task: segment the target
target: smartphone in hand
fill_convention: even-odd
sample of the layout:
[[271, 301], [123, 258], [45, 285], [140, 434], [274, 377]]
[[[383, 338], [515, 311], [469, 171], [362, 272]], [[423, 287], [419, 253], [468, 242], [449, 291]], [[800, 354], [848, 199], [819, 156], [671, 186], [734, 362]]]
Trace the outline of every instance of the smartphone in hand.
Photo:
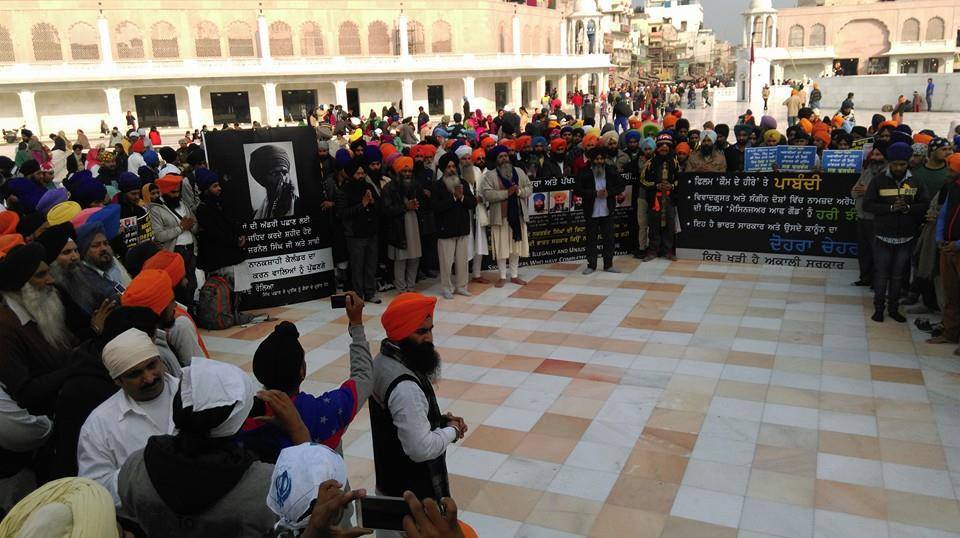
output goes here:
[[366, 496], [355, 500], [359, 527], [382, 530], [404, 531], [403, 522], [404, 516], [411, 514], [409, 506], [403, 498], [399, 497], [373, 496]]
[[331, 306], [334, 309], [346, 309], [346, 300], [347, 294], [337, 294], [339, 295], [334, 295], [330, 296]]

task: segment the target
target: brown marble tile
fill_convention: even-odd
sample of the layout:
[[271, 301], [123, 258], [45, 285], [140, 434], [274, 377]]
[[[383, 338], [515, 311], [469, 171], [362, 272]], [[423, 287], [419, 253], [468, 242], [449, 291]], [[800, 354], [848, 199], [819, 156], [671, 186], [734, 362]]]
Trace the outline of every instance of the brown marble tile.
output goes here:
[[576, 417], [592, 420], [603, 406], [606, 403], [603, 401], [571, 396], [559, 396], [547, 411], [551, 413]]
[[552, 436], [534, 433], [528, 433], [513, 452], [514, 456], [522, 457], [561, 464], [567, 459], [575, 447], [579, 440]]
[[898, 419], [884, 418], [877, 418], [878, 430], [880, 438], [894, 439], [911, 442], [915, 442], [940, 445], [940, 440], [939, 433], [936, 425], [932, 423]]
[[889, 418], [934, 423], [935, 419], [931, 405], [926, 403], [912, 402], [897, 400], [879, 399], [875, 399], [877, 417], [882, 418]]
[[526, 521], [533, 524], [574, 534], [585, 535], [589, 532], [602, 508], [604, 503], [576, 497], [545, 492]]
[[737, 538], [738, 534], [737, 529], [730, 528], [699, 521], [673, 516], [669, 516], [662, 532], [661, 538]]
[[659, 452], [672, 455], [685, 457], [690, 455], [697, 440], [697, 435], [674, 431], [645, 427], [638, 441], [635, 446], [635, 450], [639, 450], [651, 452]]
[[738, 352], [733, 352], [721, 349], [692, 346], [687, 346], [682, 358], [686, 359], [717, 363], [732, 362], [728, 357]]
[[582, 363], [553, 359], [544, 359], [538, 368], [533, 371], [536, 373], [567, 377], [575, 377], [585, 365]]
[[437, 396], [455, 400], [461, 397], [466, 390], [472, 387], [474, 383], [467, 382], [449, 379], [441, 379], [437, 384], [435, 389]]
[[679, 484], [662, 481], [629, 474], [621, 474], [610, 493], [607, 502], [613, 505], [667, 515], [669, 514], [679, 488]]
[[667, 453], [636, 448], [631, 453], [621, 473], [624, 474], [679, 484], [682, 480], [688, 462], [688, 458]]
[[646, 423], [646, 426], [659, 429], [675, 431], [692, 434], [698, 434], [704, 420], [705, 414], [701, 413], [656, 407], [651, 416]]
[[625, 317], [619, 324], [620, 327], [645, 330], [656, 330], [662, 320], [639, 317]]
[[509, 454], [513, 452], [527, 434], [524, 432], [502, 428], [483, 425], [481, 424], [474, 429], [462, 442], [463, 446], [478, 449], [491, 451]]
[[501, 354], [475, 350], [469, 350], [460, 360], [461, 363], [485, 368], [489, 368], [493, 367], [504, 359], [505, 355]]
[[759, 368], [773, 368], [774, 362], [774, 357], [766, 354], [737, 351], [731, 351], [728, 356], [726, 362], [730, 364]]
[[871, 368], [872, 379], [875, 381], [881, 381], [897, 383], [902, 383], [918, 385], [924, 385], [923, 373], [918, 369], [902, 368], [872, 365]]
[[477, 325], [466, 325], [455, 333], [460, 336], [466, 336], [484, 338], [488, 337], [497, 331], [498, 327]]
[[655, 357], [680, 358], [682, 357], [686, 350], [686, 346], [685, 346], [647, 342], [643, 347], [642, 354]]
[[472, 501], [487, 482], [487, 481], [477, 479], [456, 474], [451, 471], [449, 478], [451, 494], [457, 501], [458, 505], [467, 506]]
[[888, 518], [889, 520], [914, 525], [956, 532], [960, 531], [960, 509], [956, 500], [952, 500], [936, 497], [886, 490]]
[[664, 514], [627, 508], [610, 503], [606, 503], [603, 507], [590, 531], [589, 538], [598, 538], [623, 537], [629, 536], [633, 538], [659, 538], [668, 517]]
[[560, 345], [569, 334], [564, 333], [541, 331], [534, 331], [526, 338], [525, 342], [550, 345]]
[[611, 339], [607, 339], [598, 349], [605, 351], [610, 351], [624, 353], [639, 354], [645, 343], [627, 340]]
[[820, 392], [819, 409], [826, 411], [870, 415], [874, 415], [876, 411], [875, 402], [872, 398], [863, 396], [824, 392]]
[[880, 458], [886, 462], [943, 470], [947, 470], [947, 463], [943, 448], [938, 445], [904, 441], [893, 439], [879, 438]]
[[615, 384], [619, 382], [624, 373], [625, 369], [616, 367], [606, 366], [588, 364], [577, 374], [577, 378], [588, 380]]
[[606, 299], [606, 297], [597, 295], [577, 294], [561, 308], [562, 311], [586, 313], [590, 313]]
[[697, 329], [700, 323], [673, 321], [661, 320], [655, 330], [662, 331], [693, 334]]
[[608, 339], [594, 336], [574, 334], [571, 334], [566, 336], [561, 345], [568, 347], [572, 347], [582, 349], [587, 349], [598, 350]]
[[819, 401], [819, 391], [800, 389], [771, 385], [767, 393], [766, 402], [772, 404], [778, 404], [812, 408], [817, 409]]
[[494, 385], [474, 383], [471, 387], [467, 388], [464, 392], [458, 399], [474, 402], [495, 405], [501, 405], [510, 395], [514, 389], [510, 387], [506, 387]]
[[815, 478], [817, 466], [817, 453], [813, 450], [807, 450], [776, 447], [764, 445], [757, 445], [757, 449], [754, 457], [753, 468]]
[[740, 327], [736, 334], [736, 338], [741, 338], [775, 342], [778, 341], [780, 332], [777, 330], [764, 329], [748, 327]]
[[466, 508], [470, 511], [523, 522], [531, 513], [543, 495], [543, 491], [489, 481], [484, 485]]
[[881, 454], [880, 449], [880, 442], [879, 438], [845, 433], [825, 431], [819, 431], [819, 451], [821, 452], [865, 459], [880, 459]]
[[816, 480], [815, 497], [815, 505], [817, 509], [828, 510], [847, 513], [864, 517], [879, 519], [883, 520], [887, 518], [887, 504], [886, 491], [882, 488], [863, 486], [826, 480]]
[[499, 339], [523, 342], [531, 335], [533, 331], [527, 330], [514, 329], [506, 327], [500, 327], [494, 332], [492, 336]]
[[529, 432], [539, 434], [576, 440], [581, 439], [583, 432], [589, 427], [591, 420], [582, 418], [551, 413], [545, 413]]
[[520, 356], [521, 355], [506, 355], [502, 360], [495, 365], [496, 368], [528, 372], [533, 372], [542, 363], [544, 359], [540, 358]]
[[775, 447], [805, 451], [816, 451], [818, 447], [818, 430], [808, 429], [775, 424], [763, 423], [761, 425], [758, 437], [758, 443], [770, 447]]
[[584, 379], [573, 379], [561, 393], [565, 396], [571, 396], [601, 400], [606, 400], [617, 386], [615, 383], [603, 382]]
[[776, 502], [791, 504], [811, 508], [814, 504], [815, 477], [781, 473], [762, 469], [754, 469], [751, 473], [747, 492], [748, 496]]
[[718, 383], [716, 389], [716, 396], [740, 399], [761, 402], [765, 401], [768, 388], [767, 384], [759, 384], [730, 380], [721, 379]]

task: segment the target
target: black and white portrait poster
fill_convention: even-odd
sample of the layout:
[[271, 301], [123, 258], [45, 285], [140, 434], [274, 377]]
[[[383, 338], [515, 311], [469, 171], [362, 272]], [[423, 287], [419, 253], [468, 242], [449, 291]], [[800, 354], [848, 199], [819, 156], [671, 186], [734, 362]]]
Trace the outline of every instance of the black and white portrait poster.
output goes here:
[[319, 208], [322, 186], [317, 175], [317, 143], [315, 134], [309, 127], [293, 127], [250, 130], [230, 130], [204, 133], [204, 143], [210, 168], [221, 175], [222, 205], [228, 216], [242, 223], [247, 234], [246, 252], [253, 284], [242, 305], [250, 309], [278, 306], [320, 298], [332, 294], [335, 290], [331, 244], [328, 230], [319, 229], [321, 221], [313, 218], [308, 208]]

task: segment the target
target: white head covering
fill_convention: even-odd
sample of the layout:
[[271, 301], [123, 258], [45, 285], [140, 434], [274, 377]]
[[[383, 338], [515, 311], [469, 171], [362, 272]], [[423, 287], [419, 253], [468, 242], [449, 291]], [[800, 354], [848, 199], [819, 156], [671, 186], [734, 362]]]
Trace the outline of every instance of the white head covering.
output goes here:
[[350, 123], [355, 126], [359, 126], [361, 123], [360, 119], [356, 117], [351, 117], [350, 119]]
[[464, 144], [456, 149], [455, 153], [458, 158], [468, 157], [472, 155], [473, 150], [469, 145]]
[[144, 332], [135, 328], [130, 328], [108, 342], [104, 347], [102, 353], [102, 358], [104, 365], [107, 369], [111, 378], [115, 379], [133, 367], [145, 361], [161, 355], [152, 339]]
[[299, 445], [286, 448], [281, 451], [274, 468], [266, 501], [268, 506], [279, 518], [278, 527], [297, 529], [302, 529], [307, 525], [311, 502], [316, 498], [320, 484], [332, 479], [344, 485], [347, 479], [347, 470], [343, 459], [327, 446], [319, 444], [304, 443]]
[[231, 437], [238, 432], [253, 406], [253, 389], [250, 377], [237, 366], [216, 360], [194, 357], [190, 366], [183, 369], [180, 389], [182, 408], [192, 407], [195, 413], [217, 407], [234, 405], [228, 418], [210, 431], [209, 436], [213, 438]]

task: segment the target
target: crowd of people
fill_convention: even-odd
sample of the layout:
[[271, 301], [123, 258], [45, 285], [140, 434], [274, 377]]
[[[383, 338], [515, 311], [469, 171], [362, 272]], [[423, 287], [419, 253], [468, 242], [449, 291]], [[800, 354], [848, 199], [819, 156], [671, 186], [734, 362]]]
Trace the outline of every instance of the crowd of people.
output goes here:
[[[457, 521], [444, 455], [469, 429], [463, 418], [441, 413], [433, 387], [441, 360], [431, 343], [436, 298], [417, 293], [418, 282], [439, 278], [440, 297], [469, 296], [468, 282], [489, 283], [482, 272], [484, 255], [497, 263], [493, 286], [524, 285], [518, 267], [531, 248], [527, 227], [533, 177], [575, 177], [573, 193], [586, 225], [586, 276], [599, 269], [615, 273], [613, 212], [625, 190], [624, 173], [637, 178], [632, 201], [640, 234], [633, 255], [642, 260], [675, 259], [676, 195], [681, 172], [742, 172], [745, 151], [753, 146], [812, 145], [818, 149], [849, 149], [868, 138], [871, 149], [851, 196], [857, 201], [860, 284], [875, 289], [875, 321], [903, 320], [900, 303], [943, 313], [943, 326], [930, 326], [933, 342], [958, 342], [960, 330], [960, 133], [933, 133], [876, 114], [868, 126], [855, 123], [852, 99], [835, 114], [821, 115], [802, 100], [782, 131], [773, 117], [746, 112], [730, 124], [690, 125], [673, 97], [683, 91], [652, 86], [611, 88], [600, 95], [612, 118], [590, 116], [584, 101], [545, 95], [537, 111], [500, 109], [494, 117], [463, 103], [463, 111], [435, 122], [424, 112], [403, 118], [394, 105], [359, 118], [336, 106], [313, 111], [305, 122], [317, 134], [317, 207], [302, 207], [329, 235], [348, 319], [350, 374], [340, 387], [320, 395], [301, 390], [307, 369], [296, 325], [280, 322], [253, 354], [252, 371], [262, 390], [238, 367], [210, 358], [198, 326], [205, 326], [196, 273], [226, 282], [235, 295], [250, 290], [243, 224], [222, 209], [220, 176], [208, 168], [201, 138], [187, 135], [175, 147], [164, 146], [156, 130], [133, 129], [93, 148], [85, 137], [70, 145], [63, 132], [52, 136], [52, 149], [26, 129], [14, 160], [0, 156], [0, 298], [0, 507], [5, 513], [0, 536], [47, 536], [69, 524], [105, 536], [358, 536], [368, 531], [350, 527], [351, 500], [366, 493], [350, 490], [339, 442], [362, 406], [369, 404], [377, 494], [406, 498], [413, 515], [403, 522], [409, 536], [462, 536], [470, 530]], [[396, 291], [380, 320], [387, 335], [373, 359], [363, 327], [363, 306], [390, 288]]]

